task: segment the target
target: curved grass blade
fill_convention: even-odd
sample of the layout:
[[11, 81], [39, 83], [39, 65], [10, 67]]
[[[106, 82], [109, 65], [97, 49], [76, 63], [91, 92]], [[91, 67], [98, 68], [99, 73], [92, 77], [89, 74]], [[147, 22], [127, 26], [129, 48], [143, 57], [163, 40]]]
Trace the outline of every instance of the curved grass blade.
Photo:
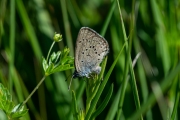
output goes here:
[[102, 112], [108, 103], [112, 95], [113, 91], [114, 85], [112, 84], [105, 98], [101, 104], [97, 109], [92, 115], [90, 119], [91, 120], [92, 120]]

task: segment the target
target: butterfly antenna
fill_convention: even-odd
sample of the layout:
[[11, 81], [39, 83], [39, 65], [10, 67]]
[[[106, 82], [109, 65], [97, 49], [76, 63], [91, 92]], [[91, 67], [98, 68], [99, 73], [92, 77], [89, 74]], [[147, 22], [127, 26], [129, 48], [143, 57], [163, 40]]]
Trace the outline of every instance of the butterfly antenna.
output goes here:
[[75, 76], [73, 75], [72, 75], [68, 88], [69, 91], [71, 86], [71, 85], [73, 77]]

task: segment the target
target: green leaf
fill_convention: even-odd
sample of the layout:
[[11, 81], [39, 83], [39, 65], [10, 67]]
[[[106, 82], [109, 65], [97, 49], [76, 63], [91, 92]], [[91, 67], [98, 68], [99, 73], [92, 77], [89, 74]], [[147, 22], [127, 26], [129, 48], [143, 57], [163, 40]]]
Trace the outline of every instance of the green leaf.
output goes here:
[[113, 89], [114, 85], [112, 84], [105, 98], [101, 104], [97, 109], [92, 115], [90, 119], [91, 120], [92, 120], [102, 112], [108, 103], [112, 95], [113, 91]]
[[20, 109], [22, 109], [19, 107], [23, 107], [21, 105], [23, 104], [21, 103], [15, 106], [14, 107], [11, 111], [12, 114], [16, 112]]
[[42, 66], [43, 65], [44, 72], [46, 72], [46, 71], [48, 67], [48, 65], [46, 60], [43, 56]]
[[3, 102], [4, 106], [4, 111], [8, 114], [12, 113], [11, 112], [11, 111], [15, 105], [14, 105], [13, 101], [10, 101], [8, 100]]
[[51, 74], [57, 72], [63, 71], [74, 68], [75, 67], [69, 64], [64, 64], [66, 65], [60, 65], [55, 68], [50, 72], [48, 73]]
[[12, 109], [11, 114], [11, 118], [18, 118], [24, 115], [28, 112], [28, 109], [24, 109], [24, 106], [21, 105], [24, 103], [21, 103], [17, 105]]
[[51, 65], [49, 64], [54, 63], [54, 61], [56, 58], [56, 54], [57, 53], [53, 52], [50, 57], [49, 59], [49, 63], [47, 64]]
[[60, 58], [61, 52], [61, 51], [56, 52], [58, 53], [53, 52], [51, 55], [50, 59], [49, 60], [49, 65], [52, 63], [56, 64], [59, 58]]
[[66, 47], [65, 47], [61, 54], [60, 60], [60, 64], [65, 64], [66, 60], [67, 62], [66, 58], [70, 51], [70, 49]]
[[15, 113], [10, 117], [12, 118], [18, 118], [24, 116], [28, 111], [28, 109], [26, 109]]
[[73, 64], [74, 62], [74, 58], [70, 56], [68, 56], [61, 61], [61, 65], [68, 64]]
[[51, 73], [52, 69], [53, 71], [54, 65], [52, 62], [48, 67], [46, 71], [46, 75], [47, 74]]
[[56, 52], [58, 53], [53, 52], [50, 57], [49, 60], [47, 56], [48, 61], [47, 59], [46, 61], [44, 57], [43, 59], [43, 66], [45, 73], [46, 77], [47, 76], [56, 72], [64, 71], [70, 69], [74, 68], [74, 58], [70, 56], [66, 56], [68, 55], [70, 51], [69, 48], [64, 48], [64, 49], [61, 53], [61, 51]]
[[58, 59], [60, 58], [61, 52], [62, 51], [58, 51], [56, 54], [56, 58], [54, 62], [57, 63]]
[[15, 118], [20, 117], [27, 113], [28, 110], [23, 108], [25, 107], [24, 106], [20, 107], [22, 104], [22, 103], [19, 104], [15, 106], [12, 100], [12, 96], [7, 89], [8, 88], [5, 88], [0, 82], [0, 109], [2, 109], [6, 114], [9, 118]]
[[13, 107], [14, 107], [14, 103], [12, 101], [12, 97], [7, 89], [8, 88], [5, 88], [0, 82], [0, 109], [2, 109], [6, 114], [10, 113]]

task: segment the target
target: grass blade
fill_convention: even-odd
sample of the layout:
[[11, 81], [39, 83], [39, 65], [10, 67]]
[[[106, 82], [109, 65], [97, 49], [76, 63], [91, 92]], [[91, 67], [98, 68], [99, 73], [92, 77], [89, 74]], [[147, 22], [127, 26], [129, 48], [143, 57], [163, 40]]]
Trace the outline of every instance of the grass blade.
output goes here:
[[91, 120], [92, 120], [102, 112], [108, 103], [112, 95], [113, 89], [113, 84], [112, 84], [105, 98], [101, 104], [97, 109], [92, 115], [90, 119]]

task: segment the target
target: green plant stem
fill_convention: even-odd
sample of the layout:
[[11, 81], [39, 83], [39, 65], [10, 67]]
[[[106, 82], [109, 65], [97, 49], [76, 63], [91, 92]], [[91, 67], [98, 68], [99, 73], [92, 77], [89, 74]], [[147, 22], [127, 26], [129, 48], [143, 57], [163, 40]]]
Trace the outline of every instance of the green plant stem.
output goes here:
[[[133, 68], [132, 64], [131, 55], [132, 42], [133, 32], [134, 34], [133, 28], [134, 30], [135, 15], [135, 0], [133, 0], [132, 5], [132, 13], [131, 17], [132, 15], [131, 25], [130, 29], [132, 30], [130, 33], [130, 42], [129, 47], [130, 47], [128, 55], [130, 56], [129, 59], [130, 63], [129, 66], [131, 78], [131, 86], [132, 88], [135, 101], [136, 108], [139, 109], [141, 108], [139, 96], [137, 86], [135, 77]], [[140, 118], [142, 120], [143, 120], [142, 114]], [[126, 47], [128, 47], [127, 45]]]
[[112, 3], [110, 10], [108, 14], [108, 16], [103, 26], [103, 28], [100, 33], [103, 37], [104, 36], [110, 21], [116, 5], [116, 0], [114, 0]]
[[36, 91], [36, 89], [37, 91], [39, 87], [45, 79], [46, 77], [47, 76], [43, 76], [43, 77], [38, 84], [31, 93], [26, 99], [23, 103], [22, 105], [25, 105], [27, 102]]
[[48, 61], [50, 53], [55, 43], [55, 42], [54, 40], [50, 48], [47, 56], [46, 61]]
[[[120, 119], [121, 111], [122, 113], [122, 108], [124, 100], [125, 93], [127, 80], [126, 77], [128, 73], [128, 67], [129, 61], [127, 57], [130, 55], [126, 55], [126, 58], [125, 58], [127, 61], [125, 65], [125, 68], [123, 76], [122, 89], [120, 93], [120, 99], [118, 107], [117, 115], [116, 120], [119, 120]], [[119, 10], [120, 14], [121, 23], [122, 27], [124, 40], [127, 40], [127, 38], [124, 25], [122, 18], [122, 16], [120, 8], [119, 1], [117, 0]], [[124, 43], [126, 44], [127, 47], [128, 45], [128, 43]], [[128, 50], [126, 46], [126, 52]]]
[[12, 93], [13, 82], [12, 80], [13, 72], [14, 62], [14, 58], [15, 48], [14, 50], [15, 44], [15, 0], [11, 0], [13, 1], [10, 1], [10, 51], [11, 55], [10, 53], [9, 66], [9, 85], [10, 93]]
[[63, 21], [64, 25], [63, 23], [64, 26], [66, 38], [67, 40], [67, 44], [71, 51], [70, 50], [70, 55], [72, 55], [73, 57], [74, 53], [73, 49], [74, 51], [74, 49], [72, 41], [72, 37], [71, 33], [69, 20], [68, 17], [68, 12], [66, 6], [66, 2], [68, 1], [64, 0], [59, 0], [61, 5], [61, 9], [63, 17]]

